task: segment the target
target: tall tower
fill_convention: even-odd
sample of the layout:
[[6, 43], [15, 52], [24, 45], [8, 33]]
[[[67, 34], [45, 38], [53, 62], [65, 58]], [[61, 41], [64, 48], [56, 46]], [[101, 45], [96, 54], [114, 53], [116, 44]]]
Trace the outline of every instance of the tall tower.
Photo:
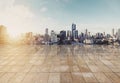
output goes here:
[[120, 39], [120, 29], [118, 29], [117, 37], [119, 41]]
[[67, 37], [70, 37], [70, 31], [68, 29], [67, 33]]
[[57, 35], [54, 31], [53, 29], [51, 32], [51, 42], [53, 43], [57, 42]]
[[45, 29], [45, 34], [48, 34], [48, 28]]
[[86, 28], [85, 31], [86, 37], [88, 34], [88, 30]]
[[78, 37], [78, 30], [74, 30], [74, 39], [77, 39]]
[[74, 40], [74, 34], [75, 36], [74, 32], [76, 29], [76, 24], [73, 23], [72, 26], [72, 36]]
[[116, 35], [115, 34], [115, 31], [113, 27], [112, 32], [112, 36]]
[[49, 37], [48, 32], [48, 28], [45, 29], [45, 35], [44, 40], [47, 44], [49, 41]]

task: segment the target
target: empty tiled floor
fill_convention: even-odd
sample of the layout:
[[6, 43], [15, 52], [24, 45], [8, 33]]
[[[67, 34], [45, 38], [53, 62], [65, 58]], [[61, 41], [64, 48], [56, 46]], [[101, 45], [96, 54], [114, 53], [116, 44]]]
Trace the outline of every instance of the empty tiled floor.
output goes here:
[[120, 83], [120, 47], [106, 46], [6, 46], [0, 45], [0, 83]]

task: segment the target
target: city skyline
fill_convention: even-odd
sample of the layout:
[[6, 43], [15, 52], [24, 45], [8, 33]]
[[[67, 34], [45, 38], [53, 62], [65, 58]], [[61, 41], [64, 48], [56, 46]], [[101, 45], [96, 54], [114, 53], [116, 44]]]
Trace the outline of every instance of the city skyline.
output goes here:
[[[61, 29], [56, 31], [54, 30], [48, 29], [50, 28], [45, 28], [44, 32], [40, 33], [40, 31], [36, 32], [32, 31], [21, 32], [21, 33], [13, 36], [10, 34], [8, 30], [9, 28], [4, 25], [0, 25], [0, 28], [5, 28], [6, 30], [7, 36], [8, 34], [10, 38], [16, 38], [23, 35], [23, 34], [30, 33], [34, 34], [35, 35], [39, 35], [43, 36], [47, 34], [48, 35], [50, 35], [52, 31], [53, 32], [56, 34], [60, 34], [61, 31], [63, 31], [70, 33], [71, 32], [71, 34], [76, 33], [77, 30], [77, 34], [80, 35], [81, 33], [88, 34], [90, 33], [91, 35], [95, 35], [99, 33], [105, 34], [109, 34], [109, 35], [113, 36], [113, 34], [117, 34], [119, 32], [120, 28], [117, 29], [113, 28], [112, 28], [110, 33], [105, 32], [107, 31], [103, 32], [97, 31], [93, 33], [94, 32], [90, 32], [89, 28], [88, 30], [87, 28], [82, 31], [78, 30], [79, 29], [75, 23], [73, 23], [72, 22], [71, 27], [68, 28], [70, 29], [65, 30], [67, 29]], [[66, 34], [67, 36], [67, 33]], [[75, 36], [75, 35], [74, 34], [74, 36]], [[70, 32], [69, 32], [69, 31], [70, 31]]]
[[0, 2], [0, 23], [1, 25], [5, 25], [8, 29], [8, 32], [13, 35], [21, 34], [22, 33], [31, 31], [34, 32], [44, 34], [45, 27], [46, 28], [48, 28], [50, 30], [54, 30], [57, 32], [59, 32], [61, 30], [68, 30], [71, 28], [71, 24], [73, 23], [77, 24], [77, 28], [79, 32], [84, 32], [85, 29], [89, 29], [88, 30], [93, 33], [102, 32], [111, 33], [111, 31], [114, 27], [115, 30], [120, 28], [120, 23], [119, 25], [120, 18], [119, 20], [120, 14], [120, 7], [119, 5], [120, 1], [118, 0], [110, 0], [112, 1], [106, 0], [101, 0], [99, 1], [93, 0], [51, 0], [9, 0], [0, 0], [1, 4]]

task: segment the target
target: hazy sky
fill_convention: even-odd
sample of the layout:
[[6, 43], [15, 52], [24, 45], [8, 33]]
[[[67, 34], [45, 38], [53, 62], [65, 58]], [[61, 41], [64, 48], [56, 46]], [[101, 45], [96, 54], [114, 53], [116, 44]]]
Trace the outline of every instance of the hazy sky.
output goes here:
[[1, 24], [5, 25], [8, 29], [8, 32], [14, 35], [15, 34], [23, 33], [29, 31], [37, 32], [40, 33], [44, 34], [45, 30], [45, 28], [49, 28], [49, 31], [53, 29], [57, 32], [64, 29], [65, 30], [71, 30], [71, 25], [72, 23], [76, 23], [77, 24], [77, 28], [79, 31], [80, 32], [87, 28], [90, 31], [94, 33], [97, 32], [102, 32], [106, 31], [106, 32], [110, 33], [112, 28], [118, 29], [119, 27], [120, 29], [120, 0], [0, 0], [0, 24]]

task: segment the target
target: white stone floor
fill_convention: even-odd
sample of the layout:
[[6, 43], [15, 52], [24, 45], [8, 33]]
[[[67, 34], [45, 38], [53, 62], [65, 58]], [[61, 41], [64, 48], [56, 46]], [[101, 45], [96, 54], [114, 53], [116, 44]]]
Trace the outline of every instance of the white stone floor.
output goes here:
[[25, 46], [6, 46], [0, 45], [0, 83], [120, 83], [120, 47], [116, 46], [117, 47], [109, 46]]

